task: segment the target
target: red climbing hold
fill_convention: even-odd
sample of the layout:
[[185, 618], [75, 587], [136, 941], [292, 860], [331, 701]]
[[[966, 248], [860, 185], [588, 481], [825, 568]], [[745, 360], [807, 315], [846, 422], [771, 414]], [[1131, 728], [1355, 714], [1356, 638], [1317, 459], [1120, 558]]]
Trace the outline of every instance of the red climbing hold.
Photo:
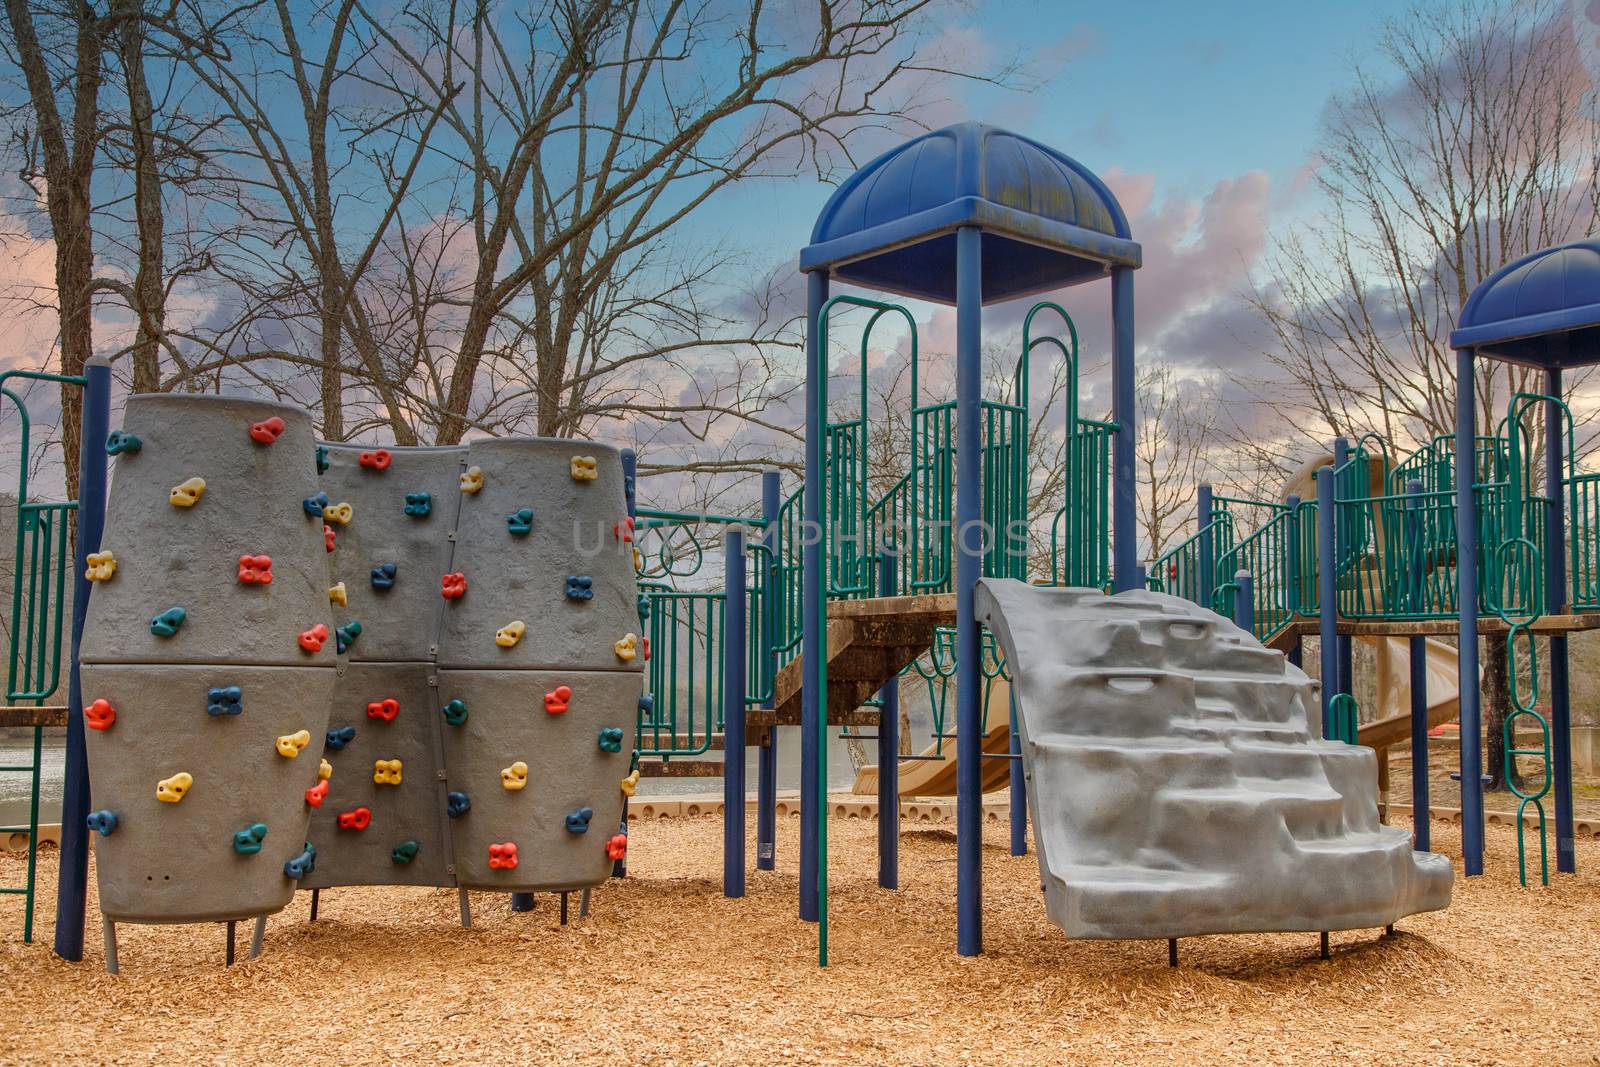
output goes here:
[[270, 556], [261, 555], [259, 556], [243, 555], [239, 557], [238, 574], [238, 581], [247, 584], [270, 584], [274, 578], [271, 571], [272, 560]]
[[116, 719], [116, 712], [112, 705], [105, 699], [96, 699], [84, 709], [84, 715], [89, 728], [101, 731], [108, 730], [114, 723]]
[[337, 821], [339, 829], [351, 829], [359, 831], [365, 830], [371, 823], [371, 811], [366, 807], [362, 806], [350, 811], [340, 812], [337, 817]]
[[453, 572], [443, 575], [442, 580], [442, 596], [446, 599], [456, 599], [463, 596], [467, 588], [467, 582], [463, 572]]
[[645, 662], [648, 662], [650, 658], [650, 640], [647, 636], [642, 639], [642, 644], [643, 658]]
[[571, 695], [571, 688], [564, 685], [557, 687], [554, 691], [546, 693], [544, 697], [545, 710], [553, 716], [568, 712]]
[[301, 647], [308, 652], [316, 652], [321, 651], [328, 636], [328, 629], [325, 624], [319, 623], [309, 629], [300, 633], [298, 640]]
[[491, 843], [488, 848], [489, 860], [490, 869], [512, 869], [518, 866], [517, 845], [513, 842], [505, 842], [501, 843]]
[[358, 461], [360, 466], [381, 471], [387, 470], [392, 462], [392, 455], [388, 450], [380, 449], [371, 451], [364, 451], [359, 454]]
[[324, 779], [318, 781], [315, 785], [305, 790], [305, 797], [307, 804], [315, 808], [320, 808], [329, 791], [329, 781]]
[[399, 702], [392, 698], [387, 698], [380, 701], [368, 703], [367, 708], [367, 714], [369, 718], [381, 719], [387, 722], [393, 721], [397, 716], [399, 709]]
[[251, 438], [260, 444], [269, 445], [274, 443], [278, 437], [286, 429], [283, 419], [274, 416], [262, 421], [252, 424], [249, 431]]
[[635, 519], [631, 516], [612, 525], [614, 538], [626, 543], [634, 540]]
[[620, 860], [625, 857], [627, 845], [627, 837], [623, 834], [616, 834], [606, 842], [606, 856], [612, 860]]
[[336, 538], [336, 533], [334, 529], [331, 525], [325, 524], [323, 529], [326, 551], [330, 553], [335, 550]]

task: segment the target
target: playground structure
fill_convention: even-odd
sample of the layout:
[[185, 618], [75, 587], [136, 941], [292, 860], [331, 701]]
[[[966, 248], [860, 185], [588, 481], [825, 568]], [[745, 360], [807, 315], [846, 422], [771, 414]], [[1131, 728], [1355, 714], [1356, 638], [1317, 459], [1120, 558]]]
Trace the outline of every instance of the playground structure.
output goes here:
[[[1541, 759], [1547, 774], [1525, 800], [1540, 811], [1553, 790], [1559, 870], [1572, 870], [1564, 632], [1599, 625], [1595, 492], [1576, 466], [1559, 377], [1600, 321], [1600, 284], [1587, 283], [1592, 313], [1554, 324], [1574, 335], [1559, 357], [1527, 345], [1527, 314], [1496, 318], [1475, 294], [1458, 331], [1468, 374], [1473, 356], [1547, 360], [1547, 395], [1515, 398], [1498, 435], [1475, 435], [1471, 389], [1462, 400], [1464, 447], [1444, 438], [1395, 463], [1376, 439], [1337, 443], [1311, 498], [1236, 502], [1202, 491], [1197, 531], [1145, 569], [1138, 563], [1133, 494], [1133, 275], [1140, 253], [1113, 195], [1092, 173], [1059, 153], [1007, 132], [967, 123], [918, 138], [867, 165], [832, 196], [800, 261], [808, 276], [806, 482], [786, 496], [775, 472], [763, 476], [760, 516], [693, 515], [634, 506], [614, 537], [637, 548], [646, 698], [637, 702], [634, 766], [643, 775], [722, 776], [725, 802], [724, 893], [744, 894], [745, 746], [757, 745], [757, 866], [775, 866], [776, 730], [781, 724], [803, 727], [799, 915], [819, 924], [819, 962], [827, 963], [827, 745], [830, 728], [863, 731], [879, 746], [879, 884], [897, 885], [898, 687], [919, 668], [953, 680], [956, 706], [935, 731], [955, 734], [958, 951], [981, 952], [981, 804], [987, 764], [1004, 764], [1011, 787], [1013, 852], [1023, 851], [1028, 804], [1041, 839], [1057, 837], [1068, 791], [1040, 792], [1045, 710], [1035, 728], [1014, 719], [1036, 678], [1024, 643], [1002, 650], [981, 630], [975, 593], [982, 578], [1121, 593], [1151, 588], [1106, 604], [1153, 605], [1213, 634], [1217, 623], [1182, 600], [1233, 618], [1223, 656], [1258, 656], [1246, 633], [1296, 667], [1305, 634], [1321, 637], [1320, 691], [1282, 684], [1238, 720], [1264, 715], [1295, 733], [1290, 761], [1318, 763], [1324, 786], [1297, 800], [1192, 797], [1186, 815], [1232, 804], [1241, 826], [1302, 801], [1314, 808], [1306, 839], [1369, 845], [1405, 877], [1351, 876], [1334, 902], [1286, 874], [1302, 898], [1197, 924], [1162, 919], [1162, 892], [1182, 885], [1123, 885], [1146, 894], [1144, 919], [1073, 924], [1082, 863], [1043, 866], [1052, 917], [1077, 936], [1169, 937], [1212, 931], [1382, 925], [1449, 899], [1439, 863], [1400, 847], [1377, 825], [1372, 757], [1327, 743], [1413, 739], [1416, 849], [1427, 851], [1426, 729], [1451, 703], [1428, 696], [1429, 637], [1508, 632], [1526, 660], [1535, 633], [1552, 635], [1551, 718], [1543, 719], [1530, 692], [1519, 692], [1516, 718], [1542, 726], [1539, 752], [1509, 746], [1511, 759]], [[1106, 278], [1112, 294], [1111, 419], [1082, 416], [1076, 329], [1062, 304], [1042, 301], [1025, 315], [1018, 364], [995, 398], [986, 398], [979, 358], [982, 306]], [[913, 364], [905, 475], [873, 499], [868, 478], [866, 375], [874, 328], [903, 321]], [[1066, 362], [1064, 505], [1052, 516], [1028, 515], [1029, 363], [1040, 350]], [[897, 304], [829, 292], [830, 279], [957, 306], [954, 398], [923, 397], [913, 315]], [[1352, 640], [1405, 641], [1412, 703], [1401, 734], [1391, 716], [1359, 730], [1352, 695]], [[84, 864], [80, 697], [75, 688], [66, 711], [70, 763], [56, 951], [80, 958], [82, 901], [71, 896]], [[103, 497], [105, 422], [105, 367], [89, 368], [82, 498]], [[1476, 640], [1465, 641], [1459, 661], [1463, 783], [1479, 782]], [[865, 319], [848, 411], [828, 403], [831, 347], [846, 316]], [[1007, 705], [1009, 752], [983, 751], [996, 729], [983, 692], [1002, 674], [1020, 691]], [[1481, 873], [1482, 791], [1463, 787], [1467, 873]], [[699, 572], [719, 527], [724, 585], [709, 589]], [[1027, 529], [1048, 525], [1049, 559], [1030, 573]], [[84, 507], [79, 554], [99, 550], [98, 508]], [[1248, 504], [1266, 518], [1246, 535], [1234, 520]], [[1129, 819], [1150, 818], [1151, 806], [1131, 796]], [[1591, 245], [1552, 252], [1598, 258]], [[1047, 845], [1051, 863], [1078, 852]]]

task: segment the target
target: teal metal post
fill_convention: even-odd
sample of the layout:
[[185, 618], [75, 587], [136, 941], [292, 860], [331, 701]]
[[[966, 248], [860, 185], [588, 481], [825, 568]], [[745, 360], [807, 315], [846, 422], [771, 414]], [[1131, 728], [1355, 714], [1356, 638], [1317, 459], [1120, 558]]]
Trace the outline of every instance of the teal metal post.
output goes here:
[[745, 706], [747, 657], [745, 535], [740, 529], [728, 529], [723, 540], [725, 569], [723, 685], [724, 749], [724, 897], [741, 898], [745, 892], [746, 785]]
[[[980, 409], [982, 381], [981, 352], [981, 230], [968, 225], [957, 230], [956, 413], [956, 466], [955, 549], [956, 553], [957, 811], [957, 913], [958, 953], [969, 957], [982, 952], [981, 910], [982, 800], [981, 777], [980, 635], [975, 615], [974, 590], [979, 577], [986, 536], [982, 527], [980, 465], [981, 436]], [[1130, 555], [1126, 570], [1118, 554], [1117, 579], [1127, 581], [1134, 563]], [[1115, 544], [1121, 547], [1125, 532], [1121, 527], [1119, 493]]]
[[[768, 698], [761, 706], [768, 711], [774, 708], [774, 682], [777, 666], [777, 607], [780, 595], [777, 586], [779, 561], [776, 555], [781, 547], [778, 517], [781, 506], [779, 473], [770, 469], [762, 474], [762, 514], [766, 524], [764, 535], [766, 573], [763, 579], [763, 598], [761, 606], [761, 645], [765, 666], [764, 676]], [[775, 870], [775, 842], [778, 730], [773, 726], [766, 729], [764, 740], [758, 750], [757, 789], [757, 870]]]
[[[1302, 554], [1299, 506], [1302, 499], [1297, 495], [1291, 494], [1285, 499], [1288, 510], [1287, 529], [1288, 585], [1285, 591], [1287, 618], [1292, 623], [1299, 614], [1299, 608], [1302, 601], [1300, 585], [1302, 578]], [[1296, 667], [1302, 667], [1303, 647], [1302, 637], [1297, 633], [1292, 638], [1285, 655], [1289, 663]]]
[[[1338, 635], [1336, 638], [1338, 693], [1354, 694], [1353, 669], [1353, 639], [1348, 635]], [[1349, 460], [1349, 448], [1347, 439], [1341, 436], [1334, 440], [1334, 465], [1336, 472]], [[1362, 470], [1363, 486], [1358, 495], [1367, 496], [1367, 472]], [[1334, 508], [1337, 510], [1338, 484], [1335, 480], [1334, 487]], [[1352, 567], [1360, 564], [1352, 558]], [[1336, 548], [1340, 547], [1336, 533]], [[1336, 552], [1335, 561], [1341, 558]], [[1338, 524], [1336, 513], [1335, 520], [1336, 529]]]
[[1332, 467], [1323, 467], [1316, 472], [1318, 508], [1317, 519], [1318, 530], [1319, 636], [1322, 716], [1322, 737], [1329, 739], [1335, 737], [1330, 709], [1333, 697], [1339, 692], [1338, 683], [1336, 576], [1334, 571], [1336, 526], [1334, 511], [1334, 477]]
[[818, 777], [820, 761], [827, 757], [819, 738], [821, 715], [826, 706], [825, 695], [819, 692], [826, 667], [821, 659], [825, 645], [822, 614], [826, 598], [825, 535], [821, 520], [827, 476], [824, 463], [827, 381], [826, 353], [819, 352], [819, 315], [828, 298], [829, 280], [826, 271], [807, 274], [808, 291], [806, 337], [806, 419], [804, 517], [800, 532], [802, 544], [802, 719], [801, 812], [799, 874], [799, 917], [806, 921], [819, 921], [820, 824], [825, 797], [820, 796]]
[[92, 587], [86, 578], [87, 554], [99, 551], [104, 525], [107, 484], [106, 440], [108, 435], [111, 380], [109, 361], [97, 356], [88, 360], [84, 370], [83, 414], [80, 441], [79, 478], [69, 692], [54, 951], [61, 959], [80, 962], [83, 956], [89, 842], [86, 820], [91, 802], [82, 711], [82, 692], [79, 665], [81, 639]]
[[[1210, 484], [1201, 484], [1197, 492], [1197, 519], [1200, 537], [1198, 547], [1199, 564], [1198, 587], [1196, 591], [1197, 603], [1209, 606], [1216, 586], [1214, 573], [1217, 547], [1215, 541], [1215, 532], [1210, 528], [1214, 518], [1214, 490]], [[1163, 588], [1172, 593], [1170, 575], [1159, 575]]]
[[1457, 389], [1455, 459], [1458, 603], [1460, 770], [1463, 864], [1467, 876], [1482, 875], [1484, 838], [1478, 627], [1478, 518], [1475, 497], [1476, 396], [1473, 350], [1457, 350]]

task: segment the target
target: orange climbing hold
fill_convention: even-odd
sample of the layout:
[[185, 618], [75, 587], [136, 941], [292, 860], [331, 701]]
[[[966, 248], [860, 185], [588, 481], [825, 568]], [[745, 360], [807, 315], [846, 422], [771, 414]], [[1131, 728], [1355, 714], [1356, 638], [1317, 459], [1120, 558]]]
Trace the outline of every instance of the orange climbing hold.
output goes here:
[[317, 623], [312, 627], [300, 633], [298, 640], [303, 650], [313, 653], [321, 651], [328, 637], [328, 627], [322, 623]]
[[83, 710], [87, 726], [91, 729], [102, 731], [107, 730], [116, 722], [116, 712], [112, 705], [105, 699], [96, 699]]
[[272, 561], [270, 556], [240, 555], [238, 567], [238, 582], [245, 584], [270, 584], [274, 578], [271, 571]]
[[627, 836], [619, 833], [610, 838], [606, 844], [606, 856], [612, 860], [621, 860], [625, 858], [627, 846]]
[[569, 709], [572, 692], [570, 686], [562, 685], [544, 695], [544, 706], [548, 714], [557, 715], [566, 713]]
[[513, 842], [504, 842], [500, 843], [491, 843], [488, 848], [489, 860], [490, 869], [514, 869], [518, 866], [517, 845]]
[[392, 455], [388, 450], [382, 449], [364, 451], [359, 454], [358, 461], [360, 466], [381, 471], [387, 470], [392, 462]]
[[635, 519], [631, 516], [613, 524], [613, 538], [629, 544], [634, 540]]
[[442, 596], [446, 599], [457, 599], [463, 596], [467, 589], [467, 581], [463, 572], [452, 572], [442, 576]]
[[315, 808], [320, 808], [329, 791], [329, 781], [324, 778], [311, 787], [305, 790], [306, 803]]
[[396, 717], [400, 708], [399, 701], [390, 697], [382, 700], [368, 703], [366, 711], [368, 717], [382, 720], [391, 723]]
[[249, 431], [250, 437], [259, 444], [268, 445], [273, 444], [286, 428], [284, 421], [280, 417], [274, 416], [265, 420], [252, 424]]
[[337, 824], [340, 829], [352, 829], [358, 831], [363, 831], [369, 826], [372, 818], [370, 810], [362, 805], [350, 811], [340, 812], [337, 817]]

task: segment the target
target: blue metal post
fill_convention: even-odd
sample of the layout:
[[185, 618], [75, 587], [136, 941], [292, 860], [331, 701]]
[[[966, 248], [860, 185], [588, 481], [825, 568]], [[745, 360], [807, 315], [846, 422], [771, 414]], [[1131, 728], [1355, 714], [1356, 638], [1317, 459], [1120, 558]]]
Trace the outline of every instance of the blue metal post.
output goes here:
[[61, 959], [77, 962], [83, 957], [89, 843], [86, 822], [90, 804], [89, 779], [82, 714], [83, 698], [79, 668], [80, 645], [92, 588], [86, 578], [87, 554], [99, 551], [104, 527], [108, 464], [105, 444], [109, 431], [111, 377], [109, 361], [97, 356], [86, 362], [80, 446], [73, 612], [71, 634], [67, 725], [54, 951]]
[[[957, 689], [957, 902], [958, 952], [968, 957], [982, 952], [981, 911], [982, 802], [981, 771], [980, 637], [974, 604], [974, 588], [978, 581], [985, 540], [980, 503], [981, 397], [981, 230], [968, 226], [957, 230], [956, 413], [956, 505], [955, 509]], [[1122, 527], [1120, 481], [1115, 495], [1118, 517], [1114, 531], [1118, 582], [1132, 578], [1133, 543]], [[1120, 480], [1121, 447], [1117, 451]]]
[[1253, 579], [1249, 570], [1239, 570], [1233, 578], [1236, 586], [1233, 610], [1233, 620], [1236, 626], [1254, 636], [1253, 587]]
[[799, 875], [799, 913], [801, 920], [818, 921], [819, 827], [825, 798], [818, 795], [818, 762], [826, 756], [819, 739], [820, 717], [826, 709], [826, 696], [819, 691], [825, 677], [823, 617], [825, 597], [825, 546], [822, 519], [826, 476], [824, 463], [827, 381], [826, 353], [819, 352], [819, 314], [828, 297], [829, 280], [826, 272], [811, 272], [807, 277], [808, 286], [804, 516], [802, 527], [802, 708], [801, 827]]
[[1026, 789], [1015, 690], [1011, 687], [1009, 698], [1010, 731], [1009, 764], [1010, 851], [1012, 856], [1023, 856], [1027, 854], [1027, 815]]
[[1317, 501], [1320, 671], [1322, 711], [1322, 736], [1330, 740], [1334, 735], [1329, 711], [1332, 700], [1338, 691], [1337, 618], [1335, 555], [1334, 475], [1332, 467], [1323, 467], [1316, 472]]
[[746, 783], [745, 708], [747, 655], [745, 537], [741, 529], [728, 529], [723, 540], [725, 567], [723, 686], [724, 752], [724, 896], [732, 898], [743, 897], [745, 889]]
[[1426, 637], [1412, 635], [1409, 639], [1409, 660], [1411, 701], [1412, 811], [1414, 826], [1414, 848], [1420, 851], [1431, 851], [1429, 781], [1428, 720], [1426, 648]]
[[[1214, 518], [1214, 492], [1211, 484], [1201, 484], [1197, 491], [1197, 520], [1200, 537], [1198, 547], [1199, 563], [1197, 602], [1206, 606], [1210, 606], [1212, 594], [1216, 587], [1214, 577], [1216, 551], [1215, 532], [1210, 528]], [[1170, 592], [1168, 575], [1162, 575], [1163, 588]]]
[[[777, 665], [777, 605], [779, 601], [777, 552], [782, 548], [777, 518], [781, 507], [779, 472], [770, 470], [762, 474], [762, 515], [767, 524], [764, 535], [766, 572], [763, 577], [762, 626], [762, 643], [768, 699], [761, 706], [768, 711], [775, 707], [772, 697]], [[757, 820], [757, 870], [775, 870], [775, 834], [777, 777], [778, 730], [773, 726], [767, 728], [763, 744], [758, 749]]]
[[[1563, 393], [1562, 369], [1552, 368], [1546, 371], [1545, 393], [1553, 399], [1545, 404], [1546, 456], [1546, 494], [1550, 501], [1546, 516], [1545, 549], [1547, 602], [1545, 608], [1549, 614], [1564, 614], [1567, 609], [1566, 539], [1565, 512], [1566, 415], [1559, 402]], [[1558, 872], [1575, 873], [1575, 833], [1573, 803], [1568, 640], [1566, 634], [1553, 634], [1550, 639], [1551, 731], [1555, 834]]]
[[1113, 441], [1113, 514], [1112, 519], [1114, 592], [1136, 588], [1137, 539], [1135, 419], [1134, 293], [1132, 268], [1115, 266], [1111, 271], [1112, 299], [1112, 417], [1118, 428]]
[[[880, 691], [881, 704], [877, 738], [878, 780], [878, 883], [885, 889], [898, 889], [899, 768], [899, 728], [900, 724], [899, 677], [893, 675]], [[888, 544], [880, 547], [881, 555], [878, 595], [895, 596], [897, 589], [897, 551]]]
[[1477, 876], [1483, 872], [1484, 827], [1483, 811], [1478, 624], [1478, 520], [1475, 496], [1475, 379], [1473, 350], [1457, 350], [1457, 389], [1455, 458], [1458, 598], [1460, 769], [1463, 862], [1466, 875]]
[[[637, 455], [634, 450], [624, 448], [621, 452], [621, 460], [624, 476], [625, 507], [629, 517], [637, 517]], [[513, 912], [532, 911], [534, 904], [534, 893], [523, 894], [512, 894], [512, 908]], [[623, 858], [614, 861], [612, 873], [613, 877], [623, 878], [627, 876], [627, 861], [625, 853]], [[627, 831], [629, 799], [625, 795], [619, 832], [625, 835]]]

